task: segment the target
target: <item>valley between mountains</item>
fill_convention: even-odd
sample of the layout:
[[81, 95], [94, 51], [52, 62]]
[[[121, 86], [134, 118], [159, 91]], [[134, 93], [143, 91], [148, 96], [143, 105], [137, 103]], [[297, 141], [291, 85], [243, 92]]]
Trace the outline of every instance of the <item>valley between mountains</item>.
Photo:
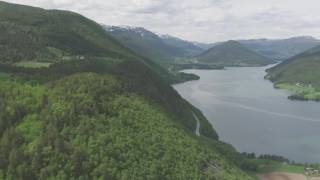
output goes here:
[[[265, 39], [235, 40], [208, 43], [192, 42], [168, 35], [157, 34], [142, 27], [122, 26], [110, 26], [106, 24], [100, 24], [80, 14], [71, 11], [46, 9], [0, 1], [0, 179], [12, 180], [55, 179], [135, 179], [158, 180], [169, 179], [251, 180], [296, 179], [307, 177], [316, 180], [320, 169], [318, 151], [320, 147], [317, 140], [320, 136], [317, 130], [319, 121], [320, 79], [320, 40], [307, 36], [302, 36], [285, 39]], [[262, 151], [259, 146], [260, 138], [270, 145]], [[281, 145], [298, 148], [287, 153], [283, 150]], [[299, 128], [302, 133], [291, 133]], [[278, 129], [286, 124], [287, 128]], [[292, 110], [302, 110], [297, 113]], [[277, 127], [272, 125], [277, 121]]]

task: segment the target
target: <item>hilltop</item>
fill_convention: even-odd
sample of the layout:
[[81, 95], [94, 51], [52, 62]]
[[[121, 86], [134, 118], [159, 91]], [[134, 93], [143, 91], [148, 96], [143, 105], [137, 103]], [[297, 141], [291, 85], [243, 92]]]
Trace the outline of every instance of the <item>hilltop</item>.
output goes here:
[[210, 49], [209, 49], [198, 56], [195, 57], [198, 62], [201, 63], [205, 63], [218, 65], [223, 66], [261, 66], [269, 64], [273, 62], [274, 61], [270, 60], [263, 56], [247, 48], [238, 42], [234, 41], [228, 41], [223, 43], [222, 43], [215, 46]]

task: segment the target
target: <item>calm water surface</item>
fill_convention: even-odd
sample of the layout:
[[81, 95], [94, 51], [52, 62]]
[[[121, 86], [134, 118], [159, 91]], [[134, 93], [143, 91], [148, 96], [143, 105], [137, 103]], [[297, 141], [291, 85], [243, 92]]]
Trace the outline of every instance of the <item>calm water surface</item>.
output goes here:
[[242, 152], [250, 152], [282, 155], [292, 160], [300, 162], [320, 162], [320, 103], [314, 102], [291, 101], [287, 99], [289, 92], [282, 90], [275, 90], [272, 83], [264, 79], [266, 67], [236, 67], [223, 70], [187, 70], [183, 72], [193, 73], [199, 75], [202, 79], [173, 86], [182, 96], [202, 111], [214, 126], [220, 137], [220, 139], [231, 144]]

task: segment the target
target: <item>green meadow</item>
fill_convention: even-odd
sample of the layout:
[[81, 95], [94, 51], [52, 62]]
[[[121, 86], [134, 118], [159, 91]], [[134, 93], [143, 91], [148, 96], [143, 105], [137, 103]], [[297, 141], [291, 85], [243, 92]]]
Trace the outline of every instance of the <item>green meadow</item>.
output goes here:
[[298, 84], [294, 85], [286, 83], [280, 83], [275, 85], [276, 88], [289, 90], [293, 95], [292, 94], [289, 98], [293, 99], [302, 100], [320, 100], [320, 91], [317, 89], [311, 86], [299, 85]]
[[257, 172], [260, 173], [280, 172], [297, 173], [304, 173], [304, 166], [300, 165], [294, 165], [282, 162], [279, 162], [271, 160], [262, 160], [258, 159], [260, 160], [255, 160], [258, 165], [258, 169]]
[[49, 67], [52, 63], [45, 62], [41, 62], [27, 61], [23, 61], [21, 62], [16, 63], [14, 64], [18, 67], [33, 68], [38, 68]]

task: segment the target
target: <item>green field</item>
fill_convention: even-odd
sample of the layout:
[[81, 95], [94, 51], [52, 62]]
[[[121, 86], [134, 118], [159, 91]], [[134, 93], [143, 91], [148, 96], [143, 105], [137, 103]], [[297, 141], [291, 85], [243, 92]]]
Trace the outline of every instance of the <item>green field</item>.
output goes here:
[[10, 76], [8, 73], [6, 73], [0, 72], [0, 78], [6, 78]]
[[304, 173], [304, 166], [298, 165], [293, 165], [285, 163], [269, 160], [255, 160], [258, 165], [258, 173], [262, 173], [279, 172], [297, 173]]
[[303, 100], [320, 100], [320, 91], [319, 91], [315, 88], [311, 86], [298, 85], [294, 85], [286, 83], [279, 83], [275, 85], [276, 88], [289, 90], [289, 91], [293, 93], [293, 95], [289, 97], [290, 99]]
[[23, 61], [21, 62], [16, 63], [14, 64], [18, 67], [33, 68], [39, 68], [48, 67], [53, 63], [43, 62], [37, 62], [27, 61]]

